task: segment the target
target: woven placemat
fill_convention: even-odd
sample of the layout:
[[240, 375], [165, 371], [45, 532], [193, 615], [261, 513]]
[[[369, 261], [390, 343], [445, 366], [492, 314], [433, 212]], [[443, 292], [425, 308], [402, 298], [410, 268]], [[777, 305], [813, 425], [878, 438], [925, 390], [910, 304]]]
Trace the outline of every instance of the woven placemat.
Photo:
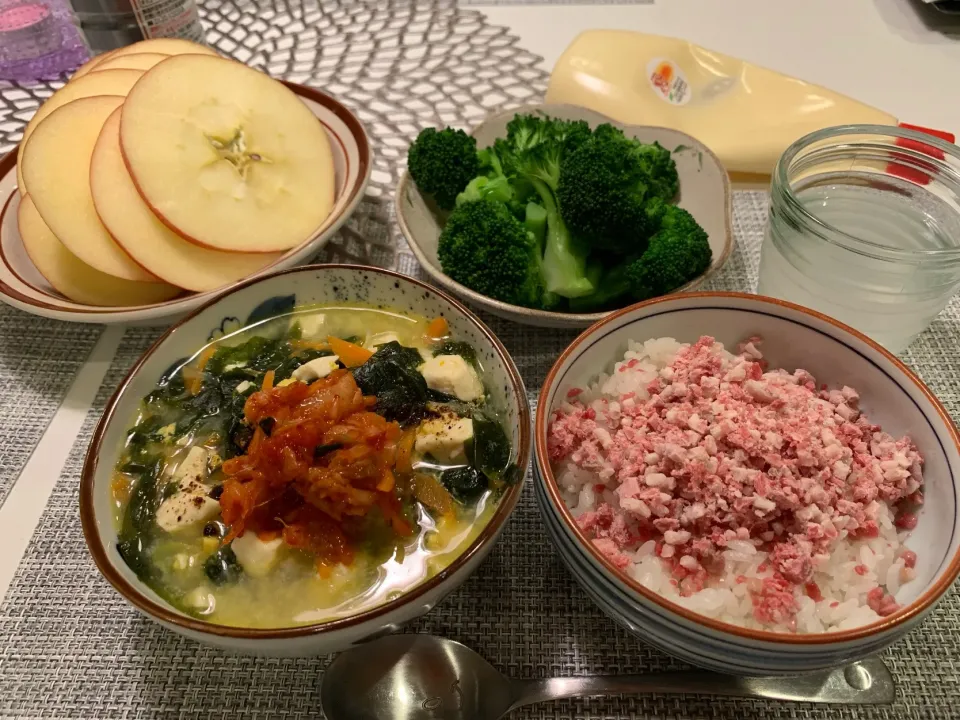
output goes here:
[[102, 330], [100, 326], [79, 325], [37, 318], [0, 303], [0, 506], [4, 502], [12, 486], [56, 412], [76, 373], [88, 357]]
[[[83, 544], [77, 508], [77, 484], [83, 456], [97, 417], [115, 384], [159, 331], [128, 330], [0, 610], [0, 718], [310, 718], [319, 716], [319, 682], [327, 659], [270, 659], [233, 656], [202, 647], [164, 630], [135, 612], [100, 578]], [[209, 3], [204, 11], [215, 44], [246, 61], [330, 90], [361, 114], [373, 139], [378, 160], [369, 194], [347, 231], [319, 255], [319, 260], [347, 258], [417, 273], [417, 265], [393, 227], [389, 200], [408, 141], [421, 126], [444, 121], [467, 125], [503, 105], [525, 102], [542, 92], [546, 76], [503, 28], [489, 26], [480, 15], [448, 3], [341, 3], [271, 7]], [[489, 558], [461, 589], [410, 629], [449, 636], [476, 648], [500, 669], [518, 677], [650, 671], [682, 667], [679, 662], [628, 635], [598, 611], [571, 578], [549, 545], [529, 487], [504, 535]], [[521, 718], [612, 718], [875, 719], [952, 717], [960, 703], [957, 660], [960, 601], [952, 592], [923, 627], [884, 654], [901, 684], [898, 704], [884, 708], [817, 707], [797, 704], [668, 697], [576, 700], [525, 709], [514, 714]], [[954, 303], [906, 356], [957, 416], [960, 378], [941, 361], [960, 343], [960, 308]], [[753, 291], [765, 216], [765, 193], [739, 193], [735, 202], [736, 250], [711, 288]], [[551, 364], [576, 333], [531, 328], [484, 317], [513, 353], [533, 400]]]

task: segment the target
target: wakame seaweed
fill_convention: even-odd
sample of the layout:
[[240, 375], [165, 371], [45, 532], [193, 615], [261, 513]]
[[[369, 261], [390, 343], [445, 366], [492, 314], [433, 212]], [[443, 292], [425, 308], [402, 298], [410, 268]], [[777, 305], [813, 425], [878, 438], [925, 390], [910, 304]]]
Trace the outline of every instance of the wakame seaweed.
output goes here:
[[123, 559], [139, 578], [146, 582], [157, 579], [158, 572], [149, 560], [146, 545], [152, 541], [157, 531], [155, 516], [163, 498], [163, 489], [159, 480], [163, 461], [158, 457], [153, 457], [134, 484], [118, 535], [117, 549]]
[[472, 415], [474, 436], [472, 441], [466, 449], [468, 460], [472, 466], [476, 468], [489, 478], [497, 480], [501, 479], [510, 461], [510, 445], [504, 430], [500, 423], [480, 412], [476, 412]]
[[461, 357], [476, 369], [481, 370], [475, 349], [468, 343], [463, 341], [449, 340], [444, 340], [434, 345], [431, 349], [435, 356], [444, 355], [457, 355]]
[[443, 471], [440, 478], [442, 483], [456, 500], [463, 504], [468, 504], [473, 502], [489, 488], [488, 478], [476, 468], [471, 466], [464, 466], [447, 469]]
[[[377, 401], [374, 410], [388, 419], [407, 425], [419, 422], [427, 413], [426, 405], [429, 398], [427, 383], [415, 367], [423, 360], [415, 349], [402, 347], [396, 341], [384, 345], [364, 363], [353, 371], [355, 381], [365, 395], [374, 395]], [[417, 356], [417, 365], [413, 364], [413, 353]]]

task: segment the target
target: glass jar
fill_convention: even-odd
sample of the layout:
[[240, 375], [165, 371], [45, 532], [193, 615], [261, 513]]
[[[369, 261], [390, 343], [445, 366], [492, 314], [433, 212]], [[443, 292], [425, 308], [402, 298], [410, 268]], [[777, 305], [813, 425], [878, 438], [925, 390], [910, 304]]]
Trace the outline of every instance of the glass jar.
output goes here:
[[798, 303], [847, 323], [897, 353], [907, 346], [942, 310], [960, 285], [960, 151], [955, 144], [899, 126], [853, 125], [823, 129], [802, 138], [789, 147], [777, 163], [772, 179], [768, 226], [762, 248], [758, 293]]

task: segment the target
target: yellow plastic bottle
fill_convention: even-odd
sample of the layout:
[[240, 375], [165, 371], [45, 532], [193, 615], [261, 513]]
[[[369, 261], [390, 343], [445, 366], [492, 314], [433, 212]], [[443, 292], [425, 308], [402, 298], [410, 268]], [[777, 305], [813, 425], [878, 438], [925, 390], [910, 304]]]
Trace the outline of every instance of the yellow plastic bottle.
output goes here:
[[559, 59], [552, 74], [546, 97], [547, 102], [585, 106], [624, 123], [665, 126], [688, 133], [712, 149], [736, 181], [766, 181], [783, 151], [794, 141], [813, 130], [835, 125], [863, 123], [897, 125], [896, 117], [841, 94], [678, 39], [629, 31], [593, 30], [580, 34]]

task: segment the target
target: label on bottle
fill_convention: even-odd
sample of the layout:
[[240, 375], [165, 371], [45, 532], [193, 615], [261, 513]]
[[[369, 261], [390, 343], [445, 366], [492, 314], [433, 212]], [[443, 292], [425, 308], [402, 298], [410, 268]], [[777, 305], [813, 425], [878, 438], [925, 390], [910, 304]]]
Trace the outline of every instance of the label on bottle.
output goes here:
[[672, 61], [668, 59], [658, 57], [651, 59], [646, 68], [648, 81], [657, 95], [666, 102], [676, 105], [683, 105], [689, 102], [692, 96], [692, 91], [682, 70]]
[[204, 36], [195, 0], [131, 0], [138, 23], [145, 38], [180, 38], [200, 43], [204, 42]]

